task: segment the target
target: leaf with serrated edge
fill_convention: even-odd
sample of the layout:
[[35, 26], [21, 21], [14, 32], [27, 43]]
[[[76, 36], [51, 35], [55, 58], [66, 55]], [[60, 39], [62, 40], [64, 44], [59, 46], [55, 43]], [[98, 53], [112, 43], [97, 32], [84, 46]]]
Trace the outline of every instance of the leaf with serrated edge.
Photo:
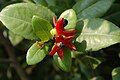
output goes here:
[[34, 33], [33, 34], [32, 23], [31, 23], [33, 15], [37, 15], [37, 16], [45, 19], [49, 21], [52, 21], [52, 17], [56, 15], [55, 14], [47, 8], [43, 6], [39, 5], [37, 5], [30, 3], [16, 3], [18, 4], [13, 4], [6, 7], [1, 11], [0, 15], [0, 19], [5, 26], [10, 30], [16, 34], [17, 34], [24, 37], [24, 38], [29, 39], [35, 39], [36, 37]]
[[80, 44], [83, 40], [84, 41], [87, 43], [83, 46], [86, 46], [86, 50], [95, 51], [96, 51], [103, 48], [107, 47], [113, 44], [119, 43], [120, 41], [120, 28], [117, 27], [117, 26], [110, 22], [106, 20], [102, 19], [86, 19], [82, 21], [84, 22], [84, 24], [81, 34], [77, 37], [76, 42], [77, 40]]

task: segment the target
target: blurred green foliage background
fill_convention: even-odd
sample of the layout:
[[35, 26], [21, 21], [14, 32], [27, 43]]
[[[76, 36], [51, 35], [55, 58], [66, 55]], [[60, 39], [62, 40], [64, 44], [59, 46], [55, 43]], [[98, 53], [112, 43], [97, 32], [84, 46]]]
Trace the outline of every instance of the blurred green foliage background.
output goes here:
[[[14, 46], [10, 47], [15, 51], [15, 55], [18, 63], [20, 64], [20, 67], [26, 75], [26, 78], [28, 79], [22, 79], [25, 80], [87, 80], [86, 75], [90, 73], [91, 74], [93, 74], [93, 78], [93, 79], [90, 80], [112, 80], [112, 78], [111, 73], [114, 68], [119, 67], [120, 67], [120, 44], [116, 44], [107, 48], [100, 50], [96, 52], [89, 53], [88, 55], [102, 60], [104, 61], [94, 70], [92, 70], [93, 72], [90, 72], [89, 73], [89, 68], [86, 68], [90, 66], [88, 66], [82, 69], [80, 66], [81, 62], [80, 64], [78, 64], [79, 60], [73, 60], [72, 68], [70, 72], [64, 72], [56, 67], [56, 65], [52, 64], [52, 57], [48, 56], [41, 62], [37, 64], [32, 66], [28, 66], [25, 59], [26, 59], [26, 55], [27, 49], [31, 46], [33, 42], [32, 41], [24, 40], [21, 43], [16, 46], [12, 47]], [[54, 12], [55, 12], [58, 17], [64, 10], [72, 8], [72, 7], [78, 0], [33, 0], [35, 1], [29, 0], [0, 0], [0, 10], [1, 10], [6, 6], [10, 4], [22, 2], [32, 2], [37, 4], [41, 4], [49, 8]], [[8, 54], [9, 51], [6, 50], [5, 45], [10, 45], [8, 44], [3, 44], [3, 39], [0, 38], [0, 80], [20, 80], [20, 77], [17, 72], [12, 63], [13, 63], [9, 57], [10, 57]], [[120, 0], [116, 0], [109, 10], [102, 18], [106, 19], [112, 22], [120, 27]], [[4, 37], [6, 35], [8, 35], [8, 30], [4, 27], [2, 23], [0, 23], [0, 33], [4, 33]], [[81, 58], [86, 55], [81, 55], [77, 57]], [[96, 72], [98, 73], [96, 74], [94, 74], [94, 72]], [[8, 43], [11, 41], [7, 40]], [[7, 39], [6, 37], [5, 39]], [[85, 69], [85, 73], [84, 71]]]

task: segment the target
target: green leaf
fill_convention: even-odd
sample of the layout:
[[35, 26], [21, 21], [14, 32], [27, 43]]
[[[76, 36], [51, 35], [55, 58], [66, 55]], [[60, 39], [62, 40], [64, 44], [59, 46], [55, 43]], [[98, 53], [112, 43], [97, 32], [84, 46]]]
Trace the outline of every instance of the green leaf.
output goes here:
[[80, 0], [80, 1], [76, 3], [73, 7], [74, 10], [76, 11], [78, 19], [81, 20], [88, 18], [95, 18], [103, 16], [104, 12], [105, 14], [106, 12], [110, 7], [114, 1], [115, 0]]
[[118, 68], [113, 69], [112, 74], [112, 80], [119, 80], [120, 78], [120, 67], [116, 67]]
[[34, 0], [35, 3], [38, 4], [45, 6], [47, 6], [47, 4], [46, 0]]
[[33, 30], [34, 32], [37, 36], [38, 37], [42, 40], [40, 41], [48, 41], [52, 36], [50, 33], [51, 28], [52, 30], [52, 26], [47, 20], [37, 17], [38, 16], [33, 16], [32, 21], [33, 26]]
[[[83, 20], [84, 23], [82, 24], [84, 24], [81, 34], [77, 37], [76, 41], [78, 41], [80, 43], [84, 41], [85, 44], [84, 45], [86, 48], [86, 50], [96, 51], [103, 48], [107, 47], [113, 44], [119, 43], [120, 41], [120, 28], [117, 27], [117, 26], [110, 22], [106, 20], [102, 19], [87, 19]], [[77, 27], [79, 27], [78, 25]]]
[[[91, 67], [91, 69], [96, 69], [96, 67], [102, 62], [96, 58], [89, 56], [84, 56], [81, 60], [85, 65]], [[86, 64], [86, 62], [87, 62], [87, 63]]]
[[60, 15], [59, 19], [62, 18], [64, 18], [68, 20], [68, 25], [65, 27], [66, 29], [75, 28], [77, 20], [77, 17], [75, 11], [73, 9], [69, 9], [65, 11]]
[[70, 50], [65, 48], [64, 53], [64, 59], [62, 60], [61, 61], [60, 57], [56, 54], [53, 56], [55, 64], [61, 69], [63, 69], [61, 70], [68, 72], [66, 71], [70, 71], [71, 65], [71, 54]]
[[48, 6], [56, 6], [56, 0], [44, 0], [47, 2]]
[[84, 10], [85, 9], [86, 9], [98, 1], [101, 1], [99, 0], [81, 0], [77, 1], [77, 2], [73, 7], [73, 8], [76, 12], [77, 14]]
[[83, 56], [80, 60], [79, 66], [80, 64], [81, 71], [88, 79], [89, 80], [92, 78], [94, 78], [92, 77], [96, 75], [95, 74], [93, 70], [97, 68], [96, 67], [101, 63], [101, 61], [97, 59], [90, 56]]
[[33, 34], [32, 23], [31, 23], [33, 15], [35, 15], [44, 19], [49, 20], [47, 21], [52, 21], [52, 18], [55, 14], [52, 12], [47, 8], [40, 5], [36, 5], [31, 3], [16, 3], [18, 4], [13, 4], [6, 7], [1, 11], [0, 15], [0, 19], [5, 26], [10, 30], [16, 34], [17, 34], [27, 39], [35, 39], [36, 37], [34, 33]]
[[112, 4], [112, 5], [105, 15], [103, 16], [108, 16], [112, 14], [116, 13], [120, 11], [120, 3], [116, 3]]
[[109, 21], [110, 21], [119, 26], [120, 24], [119, 20], [120, 22], [120, 4], [118, 3], [114, 3], [109, 10], [110, 11], [106, 11], [108, 12], [103, 16], [103, 18], [108, 20]]
[[37, 42], [33, 44], [30, 48], [27, 53], [26, 60], [28, 65], [32, 65], [37, 63], [43, 60], [47, 53], [46, 48], [44, 47], [42, 48], [38, 47], [38, 46]]
[[115, 13], [114, 13], [105, 17], [105, 19], [109, 20], [110, 21], [119, 26], [120, 24], [119, 20], [120, 22], [120, 11]]
[[24, 38], [20, 36], [13, 33], [14, 32], [9, 31], [9, 39], [13, 46], [15, 46], [20, 43], [23, 39]]
[[29, 3], [33, 3], [35, 1], [31, 0], [23, 0], [24, 2]]

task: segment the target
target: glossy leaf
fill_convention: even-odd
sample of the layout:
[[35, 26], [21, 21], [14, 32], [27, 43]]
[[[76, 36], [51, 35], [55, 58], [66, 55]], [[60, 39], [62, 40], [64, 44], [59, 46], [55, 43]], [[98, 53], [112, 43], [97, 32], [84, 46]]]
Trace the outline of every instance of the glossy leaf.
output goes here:
[[[84, 22], [83, 25], [84, 25], [81, 33], [77, 38], [76, 41], [78, 41], [80, 43], [84, 41], [85, 42], [84, 46], [86, 46], [86, 49], [84, 50], [96, 51], [103, 48], [107, 47], [113, 44], [118, 43], [120, 42], [120, 28], [117, 27], [117, 26], [110, 22], [106, 20], [102, 19], [86, 19], [82, 22]], [[77, 27], [79, 27], [78, 25]]]
[[48, 9], [47, 8], [40, 5], [36, 5], [31, 3], [16, 3], [18, 4], [13, 4], [6, 7], [2, 10], [0, 15], [0, 19], [5, 26], [10, 30], [16, 34], [17, 34], [26, 38], [27, 39], [35, 39], [36, 37], [34, 33], [33, 34], [32, 23], [31, 23], [33, 15], [37, 15], [37, 16], [47, 20], [50, 21], [51, 21], [51, 20], [54, 15], [55, 14]]
[[118, 3], [114, 3], [109, 10], [110, 11], [106, 11], [108, 12], [103, 16], [103, 18], [108, 20], [119, 26], [120, 24], [119, 20], [120, 22], [120, 4]]
[[73, 8], [76, 12], [77, 14], [84, 10], [85, 9], [92, 5], [98, 1], [101, 1], [99, 0], [81, 0], [77, 1], [77, 2], [73, 7]]
[[116, 3], [112, 4], [112, 5], [105, 15], [103, 16], [108, 16], [112, 14], [116, 13], [120, 11], [120, 3]]
[[112, 74], [112, 80], [119, 80], [120, 78], [120, 67], [116, 67], [118, 68], [113, 69]]
[[20, 36], [13, 33], [14, 32], [9, 31], [9, 39], [13, 46], [15, 46], [20, 43], [23, 39], [24, 38]]
[[72, 9], [70, 9], [65, 11], [60, 15], [59, 19], [62, 18], [64, 18], [68, 20], [68, 25], [65, 27], [66, 29], [75, 28], [77, 20], [77, 17], [75, 11]]
[[46, 48], [45, 47], [41, 48], [38, 46], [37, 42], [33, 44], [29, 49], [26, 56], [26, 60], [28, 65], [33, 65], [43, 60], [47, 53]]
[[120, 22], [120, 11], [118, 12], [117, 12], [105, 17], [105, 19], [109, 20], [110, 21], [119, 26], [120, 24], [119, 20]]
[[64, 52], [64, 59], [62, 60], [61, 61], [60, 57], [56, 54], [53, 56], [55, 64], [61, 69], [64, 71], [70, 71], [71, 65], [71, 54], [69, 49], [65, 49]]
[[47, 20], [37, 17], [38, 16], [33, 16], [32, 21], [33, 26], [33, 30], [34, 32], [37, 36], [38, 37], [43, 41], [47, 41], [52, 37], [50, 33], [51, 28], [52, 30], [52, 26]]
[[115, 0], [80, 0], [80, 1], [76, 3], [73, 7], [74, 10], [76, 11], [78, 19], [81, 20], [88, 18], [95, 18], [103, 16], [104, 12], [105, 14], [106, 12], [110, 7], [114, 1]]

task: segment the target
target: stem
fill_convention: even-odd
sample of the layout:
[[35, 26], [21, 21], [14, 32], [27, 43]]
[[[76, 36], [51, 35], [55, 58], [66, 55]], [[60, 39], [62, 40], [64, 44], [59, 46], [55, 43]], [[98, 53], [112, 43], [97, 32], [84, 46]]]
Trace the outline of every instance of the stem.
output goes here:
[[8, 54], [9, 58], [11, 62], [12, 67], [15, 69], [19, 76], [21, 80], [28, 80], [28, 79], [25, 73], [22, 68], [21, 69], [19, 62], [18, 64], [17, 58], [16, 58], [14, 49], [9, 40], [4, 37], [2, 31], [0, 31], [0, 40], [3, 45], [5, 49]]

